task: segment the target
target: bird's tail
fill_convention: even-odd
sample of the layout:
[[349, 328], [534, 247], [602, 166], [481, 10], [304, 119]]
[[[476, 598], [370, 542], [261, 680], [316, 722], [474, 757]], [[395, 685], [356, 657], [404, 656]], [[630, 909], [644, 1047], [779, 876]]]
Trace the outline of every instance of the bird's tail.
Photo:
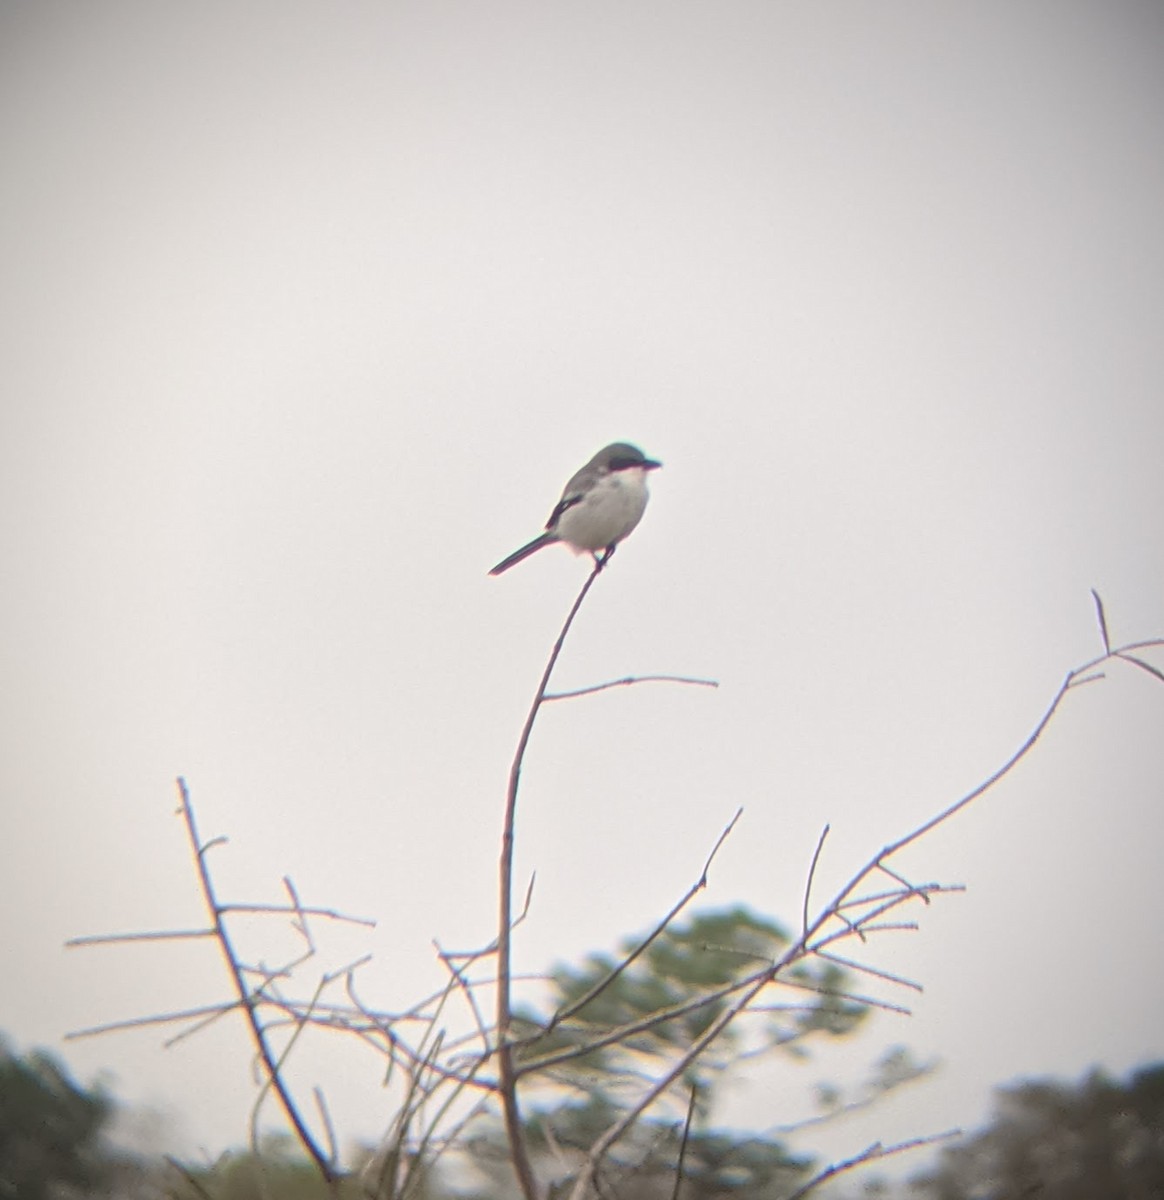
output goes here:
[[491, 569], [489, 574], [496, 577], [542, 548], [559, 540], [554, 533], [547, 531], [508, 556]]

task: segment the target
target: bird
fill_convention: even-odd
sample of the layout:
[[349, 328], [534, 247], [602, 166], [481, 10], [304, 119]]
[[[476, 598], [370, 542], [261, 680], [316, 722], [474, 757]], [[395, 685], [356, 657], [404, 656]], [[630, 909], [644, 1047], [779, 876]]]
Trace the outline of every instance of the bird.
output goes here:
[[647, 457], [635, 445], [617, 442], [603, 448], [569, 480], [542, 533], [494, 566], [488, 574], [497, 576], [544, 547], [562, 541], [577, 553], [591, 552], [598, 568], [604, 566], [618, 543], [628, 536], [641, 520], [648, 500], [647, 474], [663, 465]]

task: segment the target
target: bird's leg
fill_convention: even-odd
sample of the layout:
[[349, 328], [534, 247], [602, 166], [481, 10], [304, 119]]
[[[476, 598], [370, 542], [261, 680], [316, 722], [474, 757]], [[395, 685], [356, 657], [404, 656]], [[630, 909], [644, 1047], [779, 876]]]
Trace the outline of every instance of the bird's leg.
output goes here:
[[597, 570], [601, 571], [605, 566], [613, 554], [617, 544], [612, 544], [608, 545], [601, 555], [594, 553], [595, 562]]

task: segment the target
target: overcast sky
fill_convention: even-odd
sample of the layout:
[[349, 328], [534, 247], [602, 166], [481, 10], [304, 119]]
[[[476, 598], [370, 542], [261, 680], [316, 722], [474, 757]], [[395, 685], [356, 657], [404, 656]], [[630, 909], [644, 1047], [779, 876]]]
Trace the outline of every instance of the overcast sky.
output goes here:
[[[1088, 588], [1102, 592], [1116, 640], [1164, 636], [1164, 69], [1164, 8], [1152, 3], [720, 4], [6, 4], [0, 12], [0, 351], [4, 381], [0, 431], [0, 789], [0, 1026], [18, 1042], [61, 1050], [84, 1078], [109, 1068], [119, 1096], [169, 1111], [176, 1145], [215, 1149], [244, 1139], [254, 1085], [239, 1021], [166, 1051], [156, 1029], [67, 1044], [67, 1030], [226, 997], [228, 984], [213, 949], [191, 945], [65, 952], [69, 936], [202, 922], [172, 780], [188, 778], [206, 835], [230, 836], [213, 860], [226, 896], [275, 901], [287, 873], [305, 899], [377, 919], [376, 930], [333, 937], [319, 969], [371, 951], [363, 996], [401, 1007], [440, 982], [431, 945], [480, 946], [493, 935], [496, 862], [507, 765], [533, 685], [587, 564], [556, 548], [493, 580], [487, 567], [538, 531], [568, 476], [605, 442], [626, 438], [663, 461], [646, 518], [596, 586], [561, 661], [562, 687], [655, 671], [710, 676], [720, 689], [625, 688], [548, 710], [531, 746], [519, 821], [517, 877], [539, 880], [515, 963], [534, 972], [649, 926], [690, 883], [737, 805], [746, 813], [714, 866], [705, 904], [745, 903], [791, 924], [821, 825], [833, 826], [818, 877], [822, 898], [874, 851], [986, 778], [1029, 734], [1067, 671], [1100, 650]], [[834, 1153], [982, 1119], [991, 1085], [1020, 1075], [1126, 1069], [1164, 1054], [1159, 909], [1164, 688], [1131, 667], [1075, 694], [1031, 757], [1006, 783], [910, 857], [918, 876], [967, 884], [919, 915], [921, 931], [868, 946], [866, 961], [925, 982], [911, 1018], [878, 1017], [859, 1038], [731, 1089], [721, 1119], [762, 1129], [812, 1114], [812, 1084], [856, 1079], [889, 1044], [943, 1060], [934, 1078], [819, 1141]], [[302, 1081], [324, 1086], [343, 1135], [373, 1137], [384, 1128], [376, 1062], [329, 1051], [302, 1058]], [[276, 930], [252, 931], [252, 951], [276, 960], [292, 943]]]

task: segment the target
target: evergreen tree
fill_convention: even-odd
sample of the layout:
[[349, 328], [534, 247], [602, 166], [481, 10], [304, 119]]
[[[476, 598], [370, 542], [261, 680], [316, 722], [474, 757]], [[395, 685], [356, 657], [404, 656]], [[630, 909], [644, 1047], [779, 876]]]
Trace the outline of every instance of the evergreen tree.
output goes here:
[[1157, 1200], [1164, 1195], [1164, 1063], [1137, 1070], [1126, 1083], [1115, 1082], [1095, 1070], [1076, 1087], [1056, 1081], [1027, 1081], [998, 1091], [993, 1122], [963, 1144], [944, 1150], [937, 1171], [914, 1181], [915, 1194], [928, 1200]]
[[55, 1200], [63, 1193], [93, 1190], [108, 1174], [111, 1164], [100, 1143], [100, 1136], [112, 1114], [112, 1101], [99, 1088], [87, 1091], [75, 1084], [57, 1060], [45, 1052], [34, 1051], [22, 1058], [15, 1055], [5, 1041], [0, 1041], [0, 1199], [8, 1200]]

